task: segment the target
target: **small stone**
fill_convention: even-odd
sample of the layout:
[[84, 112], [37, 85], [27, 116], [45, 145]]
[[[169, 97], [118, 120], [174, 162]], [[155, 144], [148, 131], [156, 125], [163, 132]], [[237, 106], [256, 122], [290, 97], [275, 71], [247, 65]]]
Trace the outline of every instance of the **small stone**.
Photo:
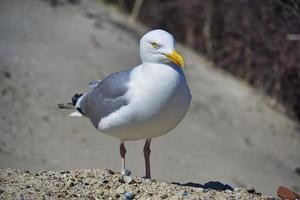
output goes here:
[[69, 188], [74, 186], [75, 184], [72, 180], [68, 180], [66, 184], [66, 187]]
[[125, 182], [130, 184], [133, 180], [134, 179], [130, 176], [124, 176], [124, 180]]
[[126, 200], [130, 200], [134, 198], [135, 194], [131, 192], [126, 192], [124, 195]]
[[64, 198], [65, 197], [64, 194], [59, 193], [58, 195], [57, 193], [57, 198]]
[[160, 196], [161, 199], [164, 199], [168, 198], [168, 195], [166, 194]]
[[130, 176], [131, 175], [131, 171], [127, 169], [122, 169], [121, 172], [122, 175], [125, 176]]
[[110, 190], [111, 188], [112, 187], [108, 185], [104, 185], [106, 186], [104, 187], [105, 189]]
[[285, 187], [281, 186], [278, 189], [277, 194], [280, 198], [285, 199], [300, 199], [300, 195], [299, 195], [295, 192]]
[[104, 194], [105, 193], [101, 190], [96, 190], [96, 195], [99, 196], [103, 196]]
[[83, 182], [82, 181], [83, 177], [81, 176], [76, 176], [77, 181]]
[[150, 179], [146, 178], [142, 178], [142, 183], [149, 183], [150, 181]]
[[184, 197], [188, 196], [188, 192], [186, 191], [182, 191], [181, 194], [182, 197]]
[[232, 193], [232, 191], [228, 189], [224, 191], [227, 193]]
[[46, 194], [46, 195], [51, 196], [52, 196], [52, 192], [48, 191]]
[[252, 193], [256, 193], [255, 189], [254, 188], [250, 188], [246, 190], [248, 191], [246, 192]]
[[121, 194], [125, 193], [125, 191], [123, 187], [119, 187], [116, 189], [116, 193]]
[[125, 182], [124, 178], [120, 178], [119, 177], [118, 182], [122, 183], [126, 183]]
[[108, 174], [113, 175], [115, 174], [115, 172], [109, 169], [107, 169]]
[[100, 180], [100, 184], [105, 184], [109, 183], [109, 180], [105, 179], [104, 180]]
[[71, 172], [67, 170], [64, 170], [59, 173], [61, 174], [69, 174]]
[[19, 200], [24, 200], [24, 195], [22, 194], [19, 195]]
[[44, 169], [44, 171], [39, 172], [39, 175], [45, 175], [47, 173]]
[[94, 178], [94, 174], [90, 173], [88, 173], [87, 176], [89, 178]]
[[[216, 199], [221, 200], [226, 200], [226, 198], [220, 195], [219, 196], [218, 194]], [[239, 198], [238, 197], [238, 199], [239, 199]]]
[[245, 190], [244, 188], [234, 188], [234, 191], [237, 192], [241, 192]]

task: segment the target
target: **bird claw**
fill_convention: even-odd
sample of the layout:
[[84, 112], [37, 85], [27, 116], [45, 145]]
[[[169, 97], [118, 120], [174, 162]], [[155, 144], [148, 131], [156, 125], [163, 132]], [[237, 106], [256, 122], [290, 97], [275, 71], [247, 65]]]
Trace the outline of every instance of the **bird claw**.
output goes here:
[[121, 172], [122, 175], [125, 176], [130, 176], [131, 175], [131, 171], [128, 169], [122, 169]]

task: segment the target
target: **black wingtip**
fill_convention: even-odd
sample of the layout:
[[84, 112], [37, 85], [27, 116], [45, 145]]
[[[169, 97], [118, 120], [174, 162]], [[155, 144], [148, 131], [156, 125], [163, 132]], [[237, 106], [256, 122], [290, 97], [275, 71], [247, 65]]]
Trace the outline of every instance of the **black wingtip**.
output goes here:
[[75, 106], [78, 100], [83, 94], [76, 93], [72, 98], [72, 104]]

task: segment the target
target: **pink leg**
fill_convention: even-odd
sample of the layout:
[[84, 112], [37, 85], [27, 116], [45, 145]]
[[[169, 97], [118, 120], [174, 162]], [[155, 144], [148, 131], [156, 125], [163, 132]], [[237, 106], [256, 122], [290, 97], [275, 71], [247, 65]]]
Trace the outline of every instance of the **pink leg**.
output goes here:
[[122, 160], [122, 170], [125, 170], [125, 159], [126, 149], [123, 142], [121, 142], [120, 147], [120, 153]]
[[145, 163], [146, 173], [145, 178], [147, 178], [151, 179], [150, 161], [150, 154], [151, 152], [150, 147], [151, 139], [147, 139], [146, 141], [143, 149], [144, 153]]

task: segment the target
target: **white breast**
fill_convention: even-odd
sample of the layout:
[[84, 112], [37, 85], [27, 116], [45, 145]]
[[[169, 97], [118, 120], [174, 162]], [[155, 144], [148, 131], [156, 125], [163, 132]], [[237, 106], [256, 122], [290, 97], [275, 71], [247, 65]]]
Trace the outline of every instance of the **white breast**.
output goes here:
[[190, 93], [184, 75], [181, 70], [162, 64], [144, 64], [135, 68], [132, 73], [130, 79], [128, 92], [126, 94], [129, 100], [129, 104], [120, 108], [119, 110], [102, 119], [99, 123], [98, 129], [112, 136], [118, 137], [122, 140], [134, 140], [146, 138], [153, 138], [165, 134], [171, 130], [182, 120], [188, 109], [190, 101]]

